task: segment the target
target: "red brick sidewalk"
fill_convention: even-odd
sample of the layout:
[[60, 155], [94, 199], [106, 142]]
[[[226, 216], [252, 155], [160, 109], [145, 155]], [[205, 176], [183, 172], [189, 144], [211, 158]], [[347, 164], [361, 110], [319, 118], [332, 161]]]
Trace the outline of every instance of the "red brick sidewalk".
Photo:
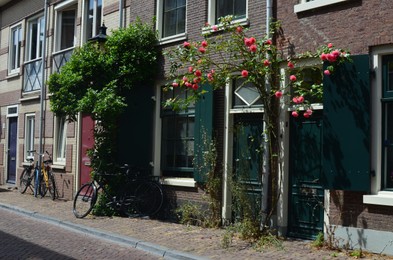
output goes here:
[[[226, 230], [218, 229], [207, 229], [148, 219], [135, 219], [116, 217], [88, 217], [84, 219], [79, 219], [75, 218], [72, 212], [72, 201], [64, 201], [58, 200], [52, 201], [49, 197], [44, 199], [36, 198], [28, 194], [20, 194], [17, 190], [7, 191], [3, 190], [8, 187], [0, 187], [0, 206], [5, 206], [9, 205], [17, 209], [21, 209], [33, 212], [63, 221], [121, 235], [155, 244], [160, 246], [194, 255], [211, 259], [291, 259], [354, 259], [343, 252], [338, 252], [321, 249], [316, 249], [311, 247], [311, 241], [293, 240], [283, 241], [283, 248], [269, 248], [259, 252], [254, 249], [247, 243], [238, 239], [234, 239], [231, 246], [225, 250], [222, 246], [222, 240]], [[393, 259], [385, 256], [375, 255], [367, 255], [366, 259]]]

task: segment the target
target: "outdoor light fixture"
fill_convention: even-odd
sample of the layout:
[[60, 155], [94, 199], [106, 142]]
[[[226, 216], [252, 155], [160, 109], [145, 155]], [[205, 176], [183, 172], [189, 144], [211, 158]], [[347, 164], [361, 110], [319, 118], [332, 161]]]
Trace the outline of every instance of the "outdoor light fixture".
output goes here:
[[95, 36], [89, 39], [88, 41], [93, 42], [103, 43], [104, 42], [107, 40], [107, 36], [106, 32], [107, 28], [103, 22], [102, 26], [100, 26], [99, 31], [99, 33]]

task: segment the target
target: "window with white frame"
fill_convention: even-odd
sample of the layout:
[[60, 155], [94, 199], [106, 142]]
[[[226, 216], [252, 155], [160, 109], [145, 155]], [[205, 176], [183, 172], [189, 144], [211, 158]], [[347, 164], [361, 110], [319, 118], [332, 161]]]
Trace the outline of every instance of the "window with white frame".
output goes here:
[[99, 29], [101, 25], [102, 17], [102, 0], [86, 0], [85, 9], [85, 17], [84, 32], [85, 30], [84, 36], [84, 40], [86, 41], [97, 35], [99, 33]]
[[297, 13], [301, 12], [318, 8], [334, 4], [348, 1], [350, 0], [299, 0], [298, 5], [297, 3], [294, 7], [294, 12]]
[[29, 19], [27, 28], [28, 28], [26, 60], [24, 64], [24, 76], [23, 91], [28, 92], [38, 90], [42, 87], [43, 83], [42, 78], [42, 72], [43, 66], [41, 56], [42, 58], [42, 53], [45, 27], [44, 22], [44, 16]]
[[56, 163], [59, 163], [64, 164], [66, 160], [66, 133], [67, 123], [64, 117], [56, 117], [55, 120], [55, 127], [54, 131], [55, 135], [54, 152], [54, 158]]
[[42, 49], [45, 26], [44, 25], [44, 18], [43, 16], [30, 20], [28, 23], [28, 30], [27, 59], [29, 61], [34, 60], [42, 57]]
[[230, 15], [232, 15], [234, 20], [237, 21], [248, 18], [247, 17], [247, 0], [209, 0], [209, 13], [208, 22], [211, 24], [218, 24], [219, 21], [218, 21], [220, 17], [224, 17]]
[[25, 117], [25, 142], [24, 146], [25, 150], [25, 159], [32, 158], [34, 157], [34, 153], [30, 151], [34, 150], [34, 143], [35, 123], [35, 115], [33, 114], [27, 114]]
[[186, 30], [186, 8], [187, 0], [159, 0], [157, 6], [157, 26], [159, 33], [160, 39], [164, 39], [184, 37]]
[[22, 27], [20, 24], [13, 27], [11, 27], [10, 36], [10, 42], [9, 47], [10, 45], [9, 56], [9, 74], [18, 73], [19, 73], [20, 69], [21, 52], [22, 32]]
[[[194, 144], [195, 112], [195, 107], [191, 104], [187, 109], [175, 112], [170, 108], [163, 107], [161, 110], [162, 131], [161, 160], [161, 168], [164, 177], [193, 177]], [[163, 92], [162, 101], [178, 96], [182, 96], [184, 98], [188, 93], [175, 87], [174, 91]]]
[[[74, 47], [76, 37], [75, 32], [76, 34], [76, 15], [77, 5], [73, 4], [73, 5], [62, 8], [57, 8], [57, 12], [56, 39], [56, 51], [59, 51]], [[71, 3], [75, 2], [73, 0]]]
[[382, 180], [383, 190], [393, 190], [393, 55], [383, 55], [382, 58], [382, 141], [382, 170], [383, 176]]

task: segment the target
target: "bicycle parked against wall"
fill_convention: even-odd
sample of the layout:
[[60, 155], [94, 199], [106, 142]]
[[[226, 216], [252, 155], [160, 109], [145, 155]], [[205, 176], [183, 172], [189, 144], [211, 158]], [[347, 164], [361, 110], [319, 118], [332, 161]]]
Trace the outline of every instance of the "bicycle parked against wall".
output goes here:
[[[54, 200], [56, 196], [56, 189], [54, 177], [53, 173], [51, 169], [52, 159], [49, 153], [46, 150], [46, 154], [49, 156], [49, 160], [42, 160], [40, 168], [38, 164], [38, 161], [34, 163], [34, 159], [32, 158], [26, 159], [29, 163], [25, 168], [22, 173], [20, 178], [20, 182], [19, 189], [22, 194], [26, 192], [29, 187], [35, 196], [40, 195], [42, 199], [48, 192], [53, 200]], [[31, 153], [37, 153], [33, 150], [27, 152]], [[42, 153], [40, 156], [44, 157], [46, 155]]]
[[[120, 213], [130, 217], [149, 216], [153, 216], [158, 213], [163, 203], [163, 192], [160, 183], [152, 177], [141, 176], [141, 172], [135, 169], [131, 169], [128, 165], [124, 165], [121, 169], [120, 174], [116, 174], [94, 173], [92, 181], [81, 186], [75, 196], [73, 204], [73, 213], [78, 218], [84, 218], [90, 213], [97, 202], [99, 193], [106, 197], [106, 206], [111, 208]], [[117, 178], [118, 182], [122, 184], [114, 192], [110, 192], [105, 185], [113, 178]]]

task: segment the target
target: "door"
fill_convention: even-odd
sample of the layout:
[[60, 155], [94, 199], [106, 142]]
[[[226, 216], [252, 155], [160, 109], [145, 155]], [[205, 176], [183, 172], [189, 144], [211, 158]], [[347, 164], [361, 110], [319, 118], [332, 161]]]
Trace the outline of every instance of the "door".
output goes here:
[[17, 139], [17, 117], [10, 117], [8, 118], [9, 128], [8, 134], [7, 163], [7, 183], [13, 183], [13, 185], [16, 181], [16, 157], [17, 151], [16, 153]]
[[247, 196], [241, 198], [234, 196], [233, 206], [235, 218], [241, 218], [246, 214], [254, 219], [258, 219], [260, 217], [262, 184], [261, 184], [263, 149], [263, 125], [262, 114], [258, 113], [254, 113], [252, 114], [236, 114], [234, 118], [234, 160], [233, 164], [234, 166], [235, 180], [234, 185], [241, 185], [240, 188], [244, 189]]
[[318, 233], [323, 231], [324, 201], [324, 191], [321, 185], [322, 169], [322, 135], [323, 127], [321, 114], [314, 113], [311, 119], [291, 117], [290, 142], [290, 168], [289, 209], [288, 224], [289, 236], [310, 239], [314, 239]]
[[90, 115], [84, 114], [83, 116], [82, 114], [81, 129], [81, 133], [82, 131], [81, 138], [80, 171], [80, 185], [81, 185], [90, 181], [91, 164], [89, 156], [88, 157], [87, 152], [88, 150], [93, 148], [94, 146], [94, 121], [91, 117]]

